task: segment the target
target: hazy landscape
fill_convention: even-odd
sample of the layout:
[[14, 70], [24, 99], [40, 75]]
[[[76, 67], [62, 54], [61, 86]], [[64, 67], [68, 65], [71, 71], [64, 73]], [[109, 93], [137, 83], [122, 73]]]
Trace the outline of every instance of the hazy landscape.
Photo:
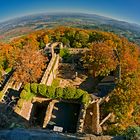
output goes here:
[[93, 14], [72, 13], [54, 13], [46, 14], [48, 13], [43, 13], [41, 14], [31, 15], [23, 17], [18, 18], [0, 23], [0, 40], [3, 41], [8, 41], [8, 40], [19, 36], [24, 35], [33, 31], [42, 29], [47, 28], [49, 29], [52, 28], [60, 26], [65, 26], [76, 27], [86, 29], [93, 29], [105, 31], [110, 32], [112, 32], [120, 36], [123, 36], [127, 38], [131, 41], [140, 44], [140, 25], [135, 24], [122, 21], [120, 21], [105, 17]]

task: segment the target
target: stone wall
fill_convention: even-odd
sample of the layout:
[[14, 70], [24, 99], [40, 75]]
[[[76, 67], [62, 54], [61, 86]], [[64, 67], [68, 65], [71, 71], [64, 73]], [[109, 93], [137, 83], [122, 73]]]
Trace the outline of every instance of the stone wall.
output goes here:
[[47, 125], [51, 119], [52, 116], [52, 112], [54, 108], [55, 103], [59, 101], [56, 100], [52, 100], [49, 104], [47, 108], [45, 118], [44, 119], [43, 128], [46, 128]]
[[100, 120], [100, 113], [99, 106], [99, 102], [94, 102], [93, 104], [89, 105], [89, 107], [87, 108], [83, 106], [81, 106], [81, 111], [80, 113], [78, 122], [77, 127], [77, 132], [81, 133], [83, 132], [88, 133], [99, 134], [101, 133]]
[[30, 117], [33, 105], [31, 101], [26, 101], [26, 99], [23, 103], [23, 104], [21, 109], [15, 108], [14, 112], [15, 110], [15, 114], [16, 113], [20, 115], [22, 117], [29, 121], [30, 119]]
[[101, 127], [112, 115], [112, 113], [109, 113], [102, 121], [100, 118], [100, 105], [105, 101], [106, 101], [107, 98], [99, 98], [99, 99], [94, 101], [94, 102], [90, 104], [86, 110], [86, 115], [84, 123], [85, 123], [84, 126], [84, 130], [82, 130], [86, 133], [91, 133], [96, 134], [98, 135], [102, 133], [102, 127]]
[[80, 112], [77, 125], [77, 132], [82, 133], [84, 130], [84, 124], [86, 113], [86, 109], [84, 105], [81, 105]]
[[4, 94], [6, 93], [8, 89], [12, 87], [13, 81], [11, 81], [11, 77], [6, 84], [1, 92]]
[[46, 81], [46, 85], [51, 86], [51, 85], [53, 81], [56, 77], [57, 71], [59, 64], [59, 55], [56, 55], [56, 58], [54, 64], [50, 73], [48, 76], [48, 80]]
[[20, 87], [21, 89], [22, 83], [17, 82], [13, 82], [15, 81], [11, 78], [13, 78], [12, 76], [7, 82], [3, 88], [1, 92], [3, 93], [3, 97], [1, 97], [2, 101], [3, 99], [6, 94], [9, 88], [10, 89], [11, 89], [19, 91]]
[[56, 53], [51, 59], [47, 67], [46, 71], [45, 71], [40, 83], [45, 84], [46, 84], [46, 83], [48, 79], [48, 77], [50, 73], [56, 58]]
[[56, 76], [59, 63], [59, 55], [58, 54], [56, 55], [55, 53], [50, 61], [50, 63], [49, 63], [47, 68], [44, 74], [40, 83], [45, 84], [49, 86], [51, 85]]
[[100, 127], [99, 123], [100, 125], [100, 115], [99, 104], [100, 103], [96, 102], [94, 103], [93, 104], [93, 109], [92, 122], [92, 127], [93, 133], [98, 134], [100, 134], [101, 130]]
[[90, 50], [89, 48], [68, 48], [69, 52], [72, 54], [84, 53]]

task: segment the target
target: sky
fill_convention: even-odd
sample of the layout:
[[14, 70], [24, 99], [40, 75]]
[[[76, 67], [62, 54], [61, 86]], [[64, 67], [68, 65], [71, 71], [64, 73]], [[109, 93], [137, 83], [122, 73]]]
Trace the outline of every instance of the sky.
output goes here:
[[96, 14], [104, 16], [109, 17], [116, 19], [130, 22], [140, 24], [140, 0], [0, 0], [0, 21], [3, 21], [17, 17], [39, 13], [45, 13], [50, 12], [48, 13], [55, 12], [53, 13], [60, 12], [65, 12], [70, 13], [68, 12], [79, 13], [83, 13]]

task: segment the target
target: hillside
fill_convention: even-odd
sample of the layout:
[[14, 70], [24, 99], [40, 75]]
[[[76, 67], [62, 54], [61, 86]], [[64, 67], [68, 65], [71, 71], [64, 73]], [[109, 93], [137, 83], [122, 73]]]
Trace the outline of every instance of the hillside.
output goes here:
[[60, 26], [68, 26], [81, 28], [86, 29], [93, 29], [105, 31], [110, 32], [112, 32], [121, 36], [127, 37], [130, 41], [133, 41], [139, 44], [140, 44], [140, 26], [138, 25], [125, 22], [116, 20], [109, 18], [97, 15], [91, 14], [86, 14], [74, 13], [76, 14], [68, 13], [65, 14], [63, 13], [45, 14], [45, 13], [43, 14], [31, 15], [3, 22], [4, 23], [0, 23], [0, 40], [3, 41], [9, 41], [9, 39], [13, 39], [13, 38], [27, 34], [36, 30], [38, 30], [46, 28], [52, 28]]

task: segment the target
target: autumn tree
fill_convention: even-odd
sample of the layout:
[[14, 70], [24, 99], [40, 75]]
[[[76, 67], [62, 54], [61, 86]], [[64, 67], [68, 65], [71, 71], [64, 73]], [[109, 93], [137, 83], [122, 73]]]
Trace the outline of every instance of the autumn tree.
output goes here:
[[41, 34], [43, 35], [39, 35], [37, 39], [38, 40], [40, 49], [46, 48], [45, 47], [48, 42], [49, 44], [49, 38], [47, 34]]
[[13, 47], [11, 45], [3, 43], [0, 43], [0, 71], [3, 70], [4, 70], [9, 67], [10, 59], [11, 61], [11, 56], [13, 51]]
[[14, 64], [14, 68], [15, 70], [14, 75], [14, 79], [17, 81], [19, 81], [25, 84], [25, 83], [30, 82], [39, 82], [37, 81], [41, 78], [44, 68], [46, 67], [46, 63], [47, 59], [43, 56], [41, 51], [39, 51], [28, 45], [26, 46], [24, 46], [23, 49], [19, 50], [18, 54], [16, 58], [16, 60]]
[[90, 71], [91, 69], [94, 77], [95, 77], [99, 75], [102, 76], [108, 75], [110, 72], [111, 71], [115, 70], [117, 65], [117, 62], [116, 57], [113, 50], [112, 46], [111, 46], [106, 42], [94, 42], [96, 43], [92, 43], [91, 48], [92, 49], [88, 52], [87, 52], [83, 58], [83, 61], [86, 63], [84, 64]]
[[33, 33], [31, 33], [27, 35], [17, 38], [13, 40], [12, 41], [10, 44], [15, 47], [23, 49], [22, 48], [27, 45], [29, 45], [33, 47], [31, 48], [39, 49], [39, 46], [40, 42], [38, 42], [38, 38], [40, 38], [40, 36], [41, 32], [40, 34], [35, 32]]
[[43, 39], [45, 44], [49, 43], [49, 39], [48, 35], [45, 35]]
[[[80, 30], [75, 33], [75, 38], [74, 38], [76, 42], [76, 43], [75, 42], [73, 46], [75, 46], [76, 47], [80, 47], [78, 46], [82, 47], [86, 47], [87, 44], [89, 39], [89, 34], [84, 30]], [[78, 45], [76, 46], [76, 44], [81, 44], [82, 45]]]
[[62, 37], [61, 42], [65, 45], [69, 46], [70, 45], [70, 41], [65, 37]]
[[105, 125], [107, 126], [107, 132], [113, 135], [122, 133], [125, 129], [131, 125], [140, 125], [139, 121], [140, 119], [139, 115], [140, 115], [139, 110], [140, 112], [140, 102], [139, 104], [140, 96], [140, 88], [139, 90], [140, 84], [139, 77], [136, 77], [139, 75], [135, 75], [132, 79], [132, 77], [126, 77], [118, 83], [116, 87], [109, 95], [109, 100], [108, 102], [103, 104], [101, 113], [102, 115], [110, 113], [110, 112], [113, 113], [113, 120], [108, 121]]
[[140, 91], [139, 86], [140, 88], [140, 82], [139, 77], [140, 79], [139, 59], [138, 47], [137, 45], [127, 41], [126, 39], [122, 38], [121, 37], [120, 41], [114, 44], [113, 42], [112, 46], [114, 47], [114, 51], [117, 52], [117, 59], [119, 59], [119, 64], [121, 68], [121, 78], [116, 84], [116, 86], [114, 90], [110, 93], [109, 94], [109, 98], [110, 98], [109, 102], [104, 104], [103, 106], [103, 110], [102, 114], [108, 113], [111, 112], [115, 115], [114, 116], [113, 122], [109, 122], [105, 125], [108, 127], [108, 132], [112, 134], [113, 135], [117, 133], [119, 134], [123, 132], [125, 129], [131, 125], [140, 125], [139, 121], [137, 120], [140, 120], [139, 116], [140, 106], [139, 99], [140, 101]]
[[117, 45], [117, 50], [119, 55], [122, 72], [123, 75], [126, 75], [134, 73], [136, 70], [137, 72], [138, 64], [138, 46], [136, 44], [129, 42], [124, 38], [120, 40], [122, 41], [121, 42], [120, 45]]
[[65, 30], [65, 36], [69, 41], [70, 46], [72, 47], [73, 45], [74, 40], [75, 36], [76, 30], [72, 29], [74, 28], [71, 29], [72, 28]]

